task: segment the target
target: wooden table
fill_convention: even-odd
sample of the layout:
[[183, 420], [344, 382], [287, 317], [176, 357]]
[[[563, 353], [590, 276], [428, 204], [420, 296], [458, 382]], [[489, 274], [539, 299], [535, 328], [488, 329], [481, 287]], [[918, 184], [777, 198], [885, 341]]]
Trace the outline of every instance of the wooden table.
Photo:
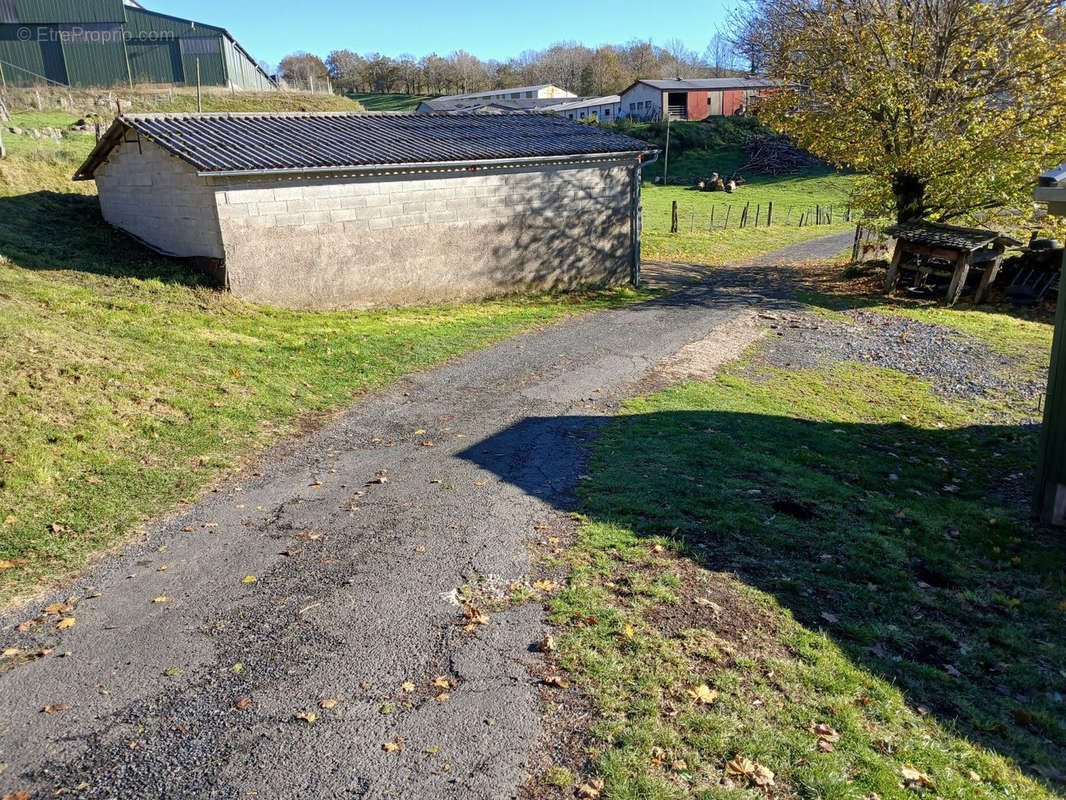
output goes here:
[[981, 270], [981, 278], [974, 296], [974, 305], [981, 302], [1000, 271], [1005, 250], [1009, 246], [1021, 246], [1020, 242], [995, 231], [930, 223], [907, 223], [893, 226], [885, 231], [888, 235], [896, 237], [895, 249], [885, 278], [885, 292], [891, 292], [897, 288], [903, 271], [914, 271], [913, 286], [921, 287], [930, 275], [950, 277], [946, 298], [949, 305], [956, 305], [963, 291], [972, 268]]

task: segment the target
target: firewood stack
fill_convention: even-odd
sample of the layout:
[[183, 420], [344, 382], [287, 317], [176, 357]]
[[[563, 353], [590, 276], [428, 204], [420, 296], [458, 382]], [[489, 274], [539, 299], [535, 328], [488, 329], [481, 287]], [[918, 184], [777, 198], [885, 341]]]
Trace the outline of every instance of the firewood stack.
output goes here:
[[776, 176], [797, 174], [814, 163], [814, 159], [810, 154], [796, 146], [795, 142], [788, 136], [780, 134], [756, 134], [751, 136], [743, 143], [742, 148], [749, 156], [749, 161], [741, 168], [745, 171]]

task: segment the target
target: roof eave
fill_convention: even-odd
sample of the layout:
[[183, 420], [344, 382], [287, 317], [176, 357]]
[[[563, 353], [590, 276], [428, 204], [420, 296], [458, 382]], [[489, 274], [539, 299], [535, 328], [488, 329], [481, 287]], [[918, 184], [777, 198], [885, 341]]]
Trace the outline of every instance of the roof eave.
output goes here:
[[199, 177], [275, 176], [317, 174], [371, 174], [403, 171], [414, 172], [488, 168], [501, 168], [552, 163], [642, 160], [646, 156], [657, 154], [658, 150], [653, 148], [640, 150], [569, 154], [564, 155], [426, 162], [408, 162], [381, 164], [280, 168], [216, 170], [196, 171]]
[[106, 157], [114, 147], [123, 137], [126, 130], [132, 127], [119, 116], [110, 125], [85, 160], [72, 177], [72, 181], [92, 180], [97, 167], [106, 161]]

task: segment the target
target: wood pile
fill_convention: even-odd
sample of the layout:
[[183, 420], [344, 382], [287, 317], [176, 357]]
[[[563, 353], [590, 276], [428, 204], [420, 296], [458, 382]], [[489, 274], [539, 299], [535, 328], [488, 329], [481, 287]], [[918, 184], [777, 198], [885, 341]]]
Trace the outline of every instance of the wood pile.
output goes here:
[[748, 137], [741, 147], [748, 155], [749, 161], [741, 168], [746, 171], [776, 176], [798, 174], [816, 162], [811, 155], [798, 147], [790, 137], [780, 134], [757, 134]]

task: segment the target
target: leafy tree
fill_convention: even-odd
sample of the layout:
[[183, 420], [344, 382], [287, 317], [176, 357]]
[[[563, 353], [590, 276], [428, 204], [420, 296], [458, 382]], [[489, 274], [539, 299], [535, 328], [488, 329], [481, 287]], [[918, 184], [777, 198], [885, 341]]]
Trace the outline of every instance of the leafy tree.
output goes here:
[[1063, 8], [1058, 0], [754, 0], [745, 13], [756, 31], [769, 75], [788, 84], [760, 104], [760, 117], [798, 139], [799, 144], [832, 163], [859, 171], [860, 204], [901, 221], [928, 218], [946, 221], [1005, 206], [1030, 204], [1034, 178], [1047, 166], [1066, 159], [1066, 60], [1063, 56]]

